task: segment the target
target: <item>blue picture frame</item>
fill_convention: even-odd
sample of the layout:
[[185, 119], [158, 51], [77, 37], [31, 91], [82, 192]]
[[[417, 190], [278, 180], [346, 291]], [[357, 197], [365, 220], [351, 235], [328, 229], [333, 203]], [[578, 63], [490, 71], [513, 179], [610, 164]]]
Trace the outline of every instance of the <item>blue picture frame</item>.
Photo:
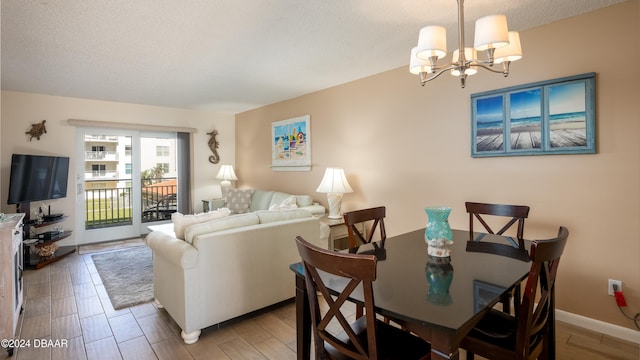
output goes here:
[[471, 137], [471, 157], [515, 156], [561, 154], [596, 154], [595, 123], [595, 72], [484, 92], [471, 95], [471, 112], [472, 116]]

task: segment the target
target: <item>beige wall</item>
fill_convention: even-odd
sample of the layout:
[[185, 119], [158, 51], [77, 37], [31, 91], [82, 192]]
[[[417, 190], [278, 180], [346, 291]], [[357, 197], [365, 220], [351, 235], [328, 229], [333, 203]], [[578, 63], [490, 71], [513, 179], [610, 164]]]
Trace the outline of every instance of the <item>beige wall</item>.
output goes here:
[[[508, 78], [482, 71], [469, 79], [468, 88], [460, 89], [457, 80], [447, 74], [423, 87], [404, 67], [336, 87], [236, 115], [236, 162], [239, 186], [281, 190], [293, 193], [309, 193], [326, 205], [324, 194], [315, 193], [325, 168], [331, 166], [343, 167], [355, 192], [344, 196], [343, 211], [378, 205], [387, 205], [387, 231], [392, 235], [423, 227], [427, 219], [422, 207], [430, 205], [447, 205], [453, 208], [450, 220], [453, 227], [465, 229], [469, 226], [463, 203], [468, 200], [531, 205], [531, 210], [525, 233], [528, 238], [553, 237], [560, 225], [568, 226], [571, 234], [560, 269], [556, 303], [561, 310], [633, 329], [632, 322], [622, 317], [613, 299], [606, 294], [607, 278], [621, 279], [631, 311], [640, 311], [640, 144], [637, 137], [640, 133], [639, 10], [636, 0], [591, 13], [522, 32], [524, 58], [512, 65], [512, 75]], [[516, 157], [470, 158], [470, 95], [477, 92], [578, 74], [597, 72], [597, 154]], [[311, 172], [273, 172], [270, 168], [270, 122], [305, 115], [311, 115], [312, 167]]]
[[[235, 132], [233, 116], [208, 112], [91, 100], [3, 91], [1, 99], [3, 103], [1, 117], [1, 181], [0, 204], [3, 212], [15, 212], [15, 206], [6, 205], [11, 154], [16, 153], [63, 156], [71, 157], [69, 182], [67, 198], [47, 202], [52, 204], [52, 211], [68, 214], [74, 214], [76, 201], [75, 191], [76, 187], [75, 169], [76, 147], [76, 128], [67, 123], [67, 119], [76, 119], [123, 123], [127, 125], [134, 124], [146, 124], [194, 128], [198, 131], [192, 134], [192, 187], [191, 200], [193, 211], [202, 212], [201, 199], [208, 199], [220, 196], [219, 181], [214, 179], [221, 164], [233, 164], [235, 160]], [[209, 137], [206, 133], [213, 129], [218, 129], [220, 163], [215, 165], [208, 162], [208, 157], [212, 154], [207, 144]], [[38, 141], [34, 139], [30, 143], [24, 132], [28, 130], [31, 124], [39, 122], [46, 119], [47, 133]], [[81, 230], [77, 229], [76, 234], [60, 242], [63, 245], [89, 243], [91, 239], [78, 238]], [[75, 216], [71, 215], [64, 225], [67, 229], [76, 223]]]

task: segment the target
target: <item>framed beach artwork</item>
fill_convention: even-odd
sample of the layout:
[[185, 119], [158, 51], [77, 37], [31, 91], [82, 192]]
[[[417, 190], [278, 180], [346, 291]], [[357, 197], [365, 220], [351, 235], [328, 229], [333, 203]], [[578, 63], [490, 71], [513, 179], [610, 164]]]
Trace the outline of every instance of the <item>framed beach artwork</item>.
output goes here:
[[528, 155], [565, 154], [587, 154], [596, 152], [595, 139], [595, 73], [580, 75], [480, 93], [471, 95], [472, 117], [472, 157]]
[[273, 171], [311, 171], [310, 114], [298, 117], [274, 122], [272, 122], [271, 140], [272, 148], [272, 164], [271, 166]]

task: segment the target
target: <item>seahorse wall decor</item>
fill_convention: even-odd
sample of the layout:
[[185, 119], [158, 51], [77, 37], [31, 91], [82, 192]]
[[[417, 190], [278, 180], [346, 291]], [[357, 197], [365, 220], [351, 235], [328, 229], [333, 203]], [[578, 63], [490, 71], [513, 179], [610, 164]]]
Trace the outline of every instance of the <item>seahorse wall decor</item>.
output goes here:
[[213, 153], [213, 155], [209, 156], [209, 161], [214, 164], [215, 164], [219, 163], [220, 159], [220, 157], [217, 151], [218, 146], [219, 148], [219, 142], [215, 139], [218, 134], [218, 133], [215, 129], [211, 132], [207, 133], [207, 135], [210, 135], [210, 140], [209, 138], [208, 145], [209, 147]]
[[25, 134], [30, 135], [29, 140], [30, 141], [35, 137], [38, 141], [42, 135], [47, 133], [45, 125], [46, 121], [47, 120], [43, 120], [41, 123], [33, 124], [32, 123], [31, 128], [29, 131], [25, 132]]

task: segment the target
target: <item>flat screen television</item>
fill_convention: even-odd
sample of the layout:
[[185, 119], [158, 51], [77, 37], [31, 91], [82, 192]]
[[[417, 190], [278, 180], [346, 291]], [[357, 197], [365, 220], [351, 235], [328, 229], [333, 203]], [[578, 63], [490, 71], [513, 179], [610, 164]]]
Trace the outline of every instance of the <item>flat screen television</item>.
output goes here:
[[21, 204], [30, 202], [63, 198], [67, 196], [67, 188], [69, 168], [69, 157], [42, 156], [36, 155], [13, 154], [12, 158], [10, 175], [9, 190], [7, 204]]

